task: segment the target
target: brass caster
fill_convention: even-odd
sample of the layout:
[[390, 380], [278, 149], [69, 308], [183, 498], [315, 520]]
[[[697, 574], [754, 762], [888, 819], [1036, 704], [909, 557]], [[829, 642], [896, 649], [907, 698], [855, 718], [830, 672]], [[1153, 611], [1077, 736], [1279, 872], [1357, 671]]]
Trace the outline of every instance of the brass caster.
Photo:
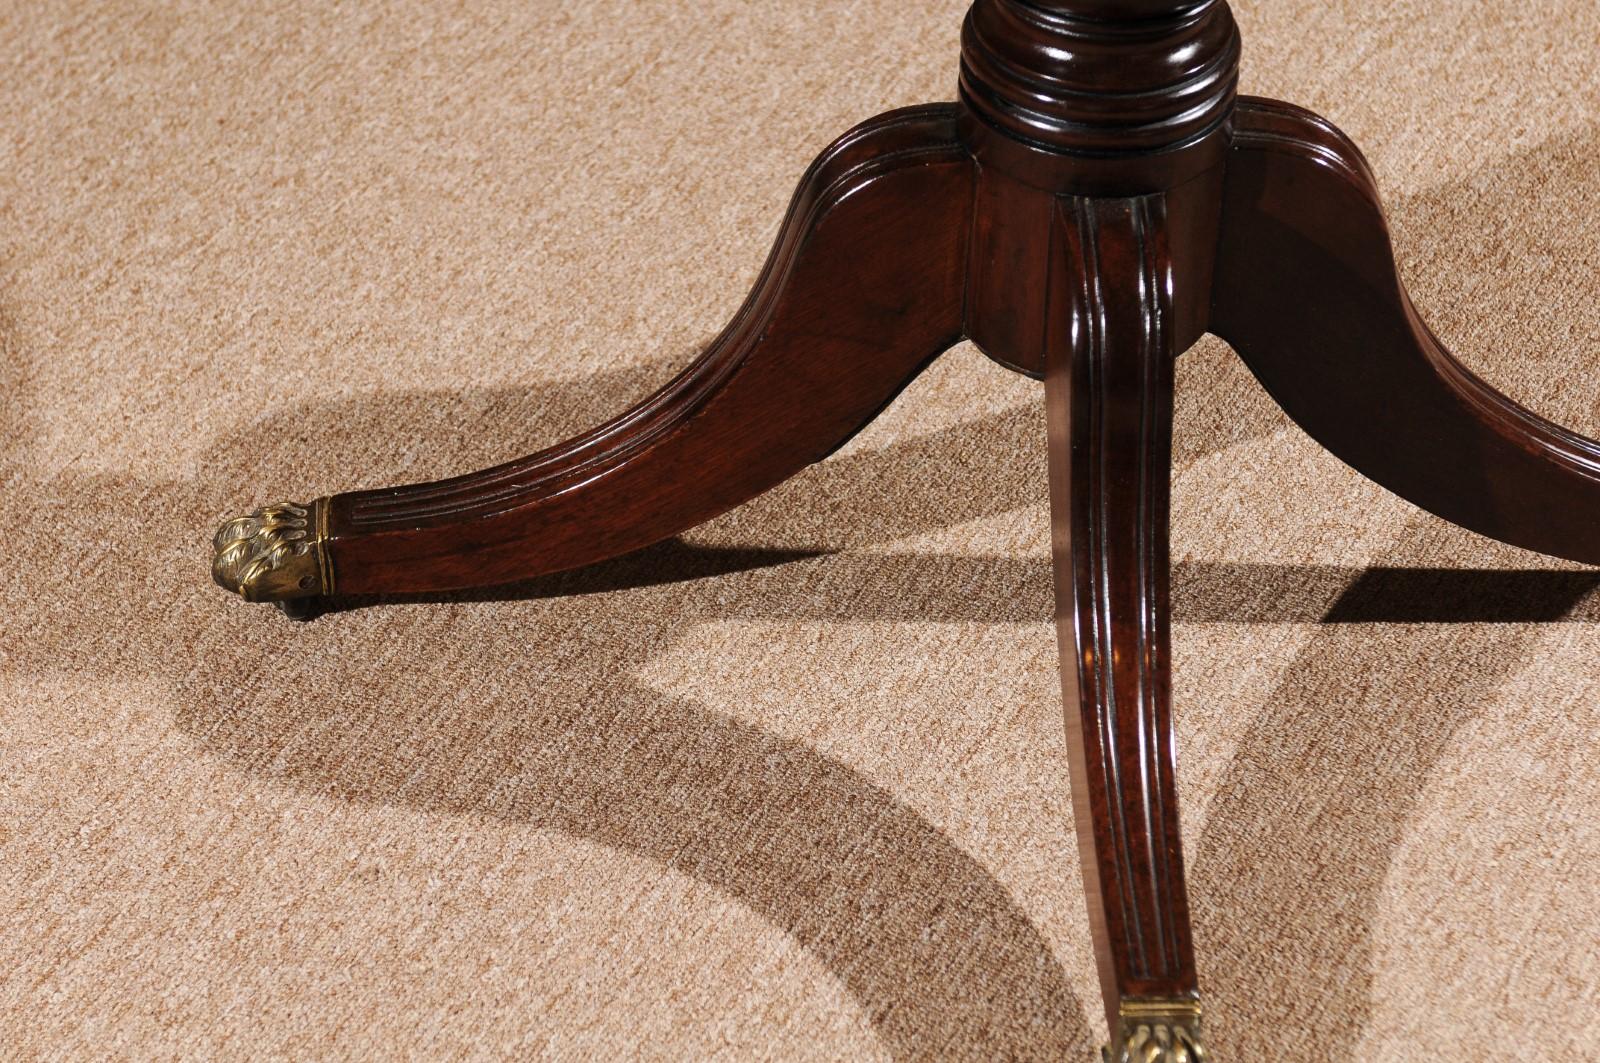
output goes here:
[[1118, 1049], [1106, 1045], [1102, 1050], [1103, 1063], [1206, 1063], [1208, 1057], [1200, 1037], [1200, 1006], [1196, 999], [1125, 998], [1120, 1009], [1120, 1029], [1116, 1032]]
[[224, 522], [213, 538], [212, 576], [217, 584], [251, 602], [272, 602], [293, 619], [307, 619], [316, 613], [315, 599], [333, 594], [333, 568], [327, 549], [327, 500], [319, 499], [309, 505], [285, 502], [264, 506], [249, 514]]

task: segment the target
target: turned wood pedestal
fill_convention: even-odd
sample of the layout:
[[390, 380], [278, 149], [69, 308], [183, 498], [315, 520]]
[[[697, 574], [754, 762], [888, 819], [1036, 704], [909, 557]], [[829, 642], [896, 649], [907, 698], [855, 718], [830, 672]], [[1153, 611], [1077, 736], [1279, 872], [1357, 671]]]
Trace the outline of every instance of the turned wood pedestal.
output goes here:
[[1374, 181], [1358, 150], [1328, 122], [1285, 103], [1235, 96], [1241, 42], [1223, 0], [976, 0], [963, 30], [958, 102], [889, 112], [843, 135], [806, 172], [756, 288], [720, 337], [670, 384], [607, 424], [545, 451], [467, 477], [268, 506], [223, 525], [215, 540], [214, 577], [249, 601], [272, 601], [301, 612], [332, 595], [437, 591], [506, 583], [597, 562], [672, 536], [740, 504], [828, 455], [867, 423], [940, 352], [965, 337], [1001, 365], [1045, 382], [1059, 643], [1076, 819], [1113, 1059], [1145, 1063], [1204, 1059], [1180, 835], [1169, 701], [1168, 493], [1174, 359], [1208, 330], [1228, 342], [1292, 419], [1346, 463], [1422, 508], [1487, 536], [1563, 558], [1600, 563], [1600, 444], [1548, 423], [1504, 397], [1461, 366], [1420, 321], [1399, 282]]

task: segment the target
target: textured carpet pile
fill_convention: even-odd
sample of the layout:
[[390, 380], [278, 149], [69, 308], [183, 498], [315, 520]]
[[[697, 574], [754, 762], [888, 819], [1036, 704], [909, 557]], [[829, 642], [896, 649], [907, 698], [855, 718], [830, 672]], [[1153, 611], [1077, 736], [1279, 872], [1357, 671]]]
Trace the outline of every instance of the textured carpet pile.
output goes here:
[[[1103, 1037], [1067, 794], [1049, 591], [1042, 392], [964, 345], [951, 351], [843, 452], [754, 503], [647, 553], [516, 591], [343, 611], [300, 626], [210, 585], [208, 536], [218, 520], [265, 501], [451, 475], [536, 449], [609, 416], [671, 376], [722, 326], [754, 279], [801, 169], [835, 134], [881, 109], [953, 97], [961, 2], [663, 3], [58, 3], [0, 4], [0, 609], [0, 1058], [1083, 1059]], [[1222, 343], [1208, 340], [1180, 360], [1174, 478], [1175, 692], [1187, 853], [1212, 1048], [1219, 1060], [1579, 1059], [1600, 1037], [1600, 577], [1450, 528], [1359, 478], [1289, 424]], [[1600, 9], [1587, 0], [1240, 0], [1246, 90], [1318, 109], [1362, 144], [1382, 184], [1404, 274], [1426, 318], [1469, 366], [1539, 413], [1600, 435]]]

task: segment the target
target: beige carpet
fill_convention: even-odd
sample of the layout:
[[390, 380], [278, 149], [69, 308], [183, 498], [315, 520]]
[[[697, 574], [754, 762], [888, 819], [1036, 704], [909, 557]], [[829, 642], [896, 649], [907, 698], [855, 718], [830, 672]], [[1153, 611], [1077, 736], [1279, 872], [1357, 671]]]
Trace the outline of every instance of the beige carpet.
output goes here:
[[[680, 542], [515, 596], [361, 609], [300, 625], [225, 597], [206, 577], [210, 528], [244, 504], [460, 472], [549, 443], [618, 409], [681, 367], [743, 299], [802, 167], [836, 132], [883, 108], [952, 97], [961, 2], [658, 3], [0, 4], [0, 473], [6, 516], [0, 599], [0, 1058], [1087, 1059], [1102, 1035], [1070, 819], [1054, 666], [1040, 390], [963, 347], [952, 351], [842, 454]], [[1292, 428], [1220, 343], [1181, 360], [1174, 520], [1176, 697], [1188, 858], [1215, 1057], [1233, 1061], [1586, 1059], [1600, 1033], [1600, 576], [1515, 574], [1562, 566], [1443, 525], [1361, 480]], [[1320, 109], [1364, 145], [1385, 188], [1406, 277], [1430, 322], [1472, 367], [1543, 414], [1600, 433], [1600, 12], [1590, 0], [1241, 0], [1247, 89]]]

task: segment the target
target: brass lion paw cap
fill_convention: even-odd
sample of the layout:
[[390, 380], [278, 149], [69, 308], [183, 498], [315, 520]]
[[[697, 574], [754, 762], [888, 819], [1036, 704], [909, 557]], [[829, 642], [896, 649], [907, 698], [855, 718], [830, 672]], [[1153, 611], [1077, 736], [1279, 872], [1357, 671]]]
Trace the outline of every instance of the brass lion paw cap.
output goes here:
[[226, 521], [213, 537], [212, 577], [217, 584], [251, 602], [273, 602], [332, 594], [332, 567], [326, 551], [326, 500], [320, 499], [308, 505], [283, 501], [262, 507], [249, 514]]
[[1200, 1007], [1197, 998], [1126, 998], [1121, 1002], [1117, 1043], [1104, 1047], [1101, 1057], [1108, 1063], [1207, 1063], [1208, 1057], [1200, 1038]]

